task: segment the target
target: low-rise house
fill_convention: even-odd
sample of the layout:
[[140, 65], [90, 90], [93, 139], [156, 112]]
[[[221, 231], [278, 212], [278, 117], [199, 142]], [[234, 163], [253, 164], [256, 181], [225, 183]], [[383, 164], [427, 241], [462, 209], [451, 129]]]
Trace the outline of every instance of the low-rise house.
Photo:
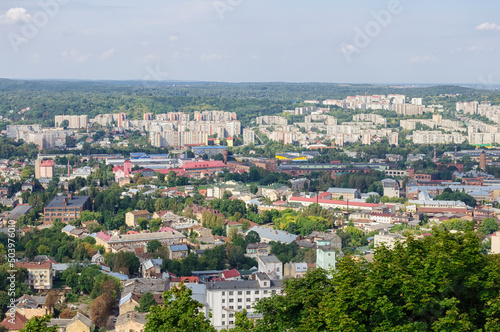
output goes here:
[[186, 237], [181, 233], [174, 230], [169, 231], [148, 233], [130, 234], [122, 234], [124, 235], [117, 234], [112, 236], [105, 232], [101, 231], [96, 236], [96, 244], [104, 246], [107, 252], [111, 251], [118, 246], [134, 246], [145, 247], [149, 241], [157, 240], [164, 244], [173, 244], [184, 243]]
[[383, 245], [387, 247], [389, 249], [393, 249], [397, 243], [404, 240], [405, 239], [402, 235], [385, 232], [381, 232], [380, 234], [376, 234], [374, 237], [374, 247], [376, 248], [379, 246]]
[[268, 243], [272, 241], [289, 244], [293, 242], [298, 236], [285, 231], [277, 230], [260, 226], [255, 226], [251, 228], [246, 232], [247, 235], [250, 231], [254, 231], [258, 233], [262, 242]]
[[120, 315], [117, 319], [115, 326], [115, 331], [118, 332], [140, 331], [144, 331], [144, 328], [147, 321], [146, 316], [149, 313], [141, 313], [132, 311]]
[[0, 324], [6, 331], [12, 332], [16, 332], [20, 331], [28, 320], [25, 316], [20, 313], [20, 312], [16, 311], [12, 317], [8, 314]]
[[222, 276], [222, 280], [229, 281], [241, 280], [241, 275], [236, 269], [232, 269], [230, 270], [226, 270], [222, 271], [221, 278]]
[[16, 305], [16, 310], [20, 312], [23, 316], [29, 319], [36, 316], [42, 316], [46, 314], [50, 314], [49, 309], [45, 306], [46, 296], [33, 296], [25, 294], [16, 300], [15, 307]]
[[321, 268], [327, 270], [331, 270], [331, 269], [335, 270], [336, 266], [336, 253], [337, 249], [335, 247], [327, 245], [321, 246], [323, 245], [318, 245], [316, 251], [316, 267]]
[[304, 262], [300, 263], [296, 263], [290, 262], [284, 264], [283, 273], [284, 273], [283, 277], [286, 278], [300, 278], [304, 276], [307, 273], [308, 269], [308, 264]]
[[257, 258], [259, 256], [268, 256], [271, 252], [271, 245], [267, 243], [251, 243], [246, 246], [246, 252], [245, 256], [253, 258]]
[[140, 211], [135, 211], [127, 212], [125, 215], [125, 222], [127, 226], [132, 227], [137, 227], [139, 218], [143, 218], [149, 220], [150, 218], [150, 214], [148, 211], [144, 210], [138, 210]]
[[80, 228], [67, 224], [62, 230], [61, 228], [61, 232], [78, 239], [83, 239], [89, 235], [89, 233], [84, 228]]
[[243, 225], [241, 223], [232, 221], [228, 221], [225, 226], [226, 228], [226, 234], [229, 234], [232, 229], [236, 229], [237, 231], [241, 231], [243, 227]]
[[152, 278], [161, 273], [161, 267], [163, 260], [161, 259], [151, 259], [144, 261], [141, 265], [141, 273], [143, 278]]
[[89, 332], [93, 331], [93, 325], [91, 319], [82, 314], [78, 312], [76, 316], [71, 319], [51, 319], [47, 324], [48, 327], [54, 326], [58, 326], [60, 332]]
[[331, 199], [335, 200], [338, 199], [348, 200], [349, 199], [356, 199], [361, 198], [361, 196], [359, 190], [354, 188], [355, 189], [349, 188], [330, 188], [326, 191], [331, 194]]
[[188, 247], [184, 244], [180, 245], [174, 245], [168, 246], [169, 256], [169, 258], [174, 260], [179, 259], [186, 257], [189, 254]]
[[28, 278], [27, 282], [29, 286], [37, 290], [52, 289], [53, 281], [52, 264], [49, 260], [45, 262], [15, 262], [16, 267], [26, 268], [28, 271]]
[[275, 280], [281, 280], [283, 276], [283, 265], [281, 261], [274, 255], [270, 255], [268, 256], [261, 256], [257, 257], [258, 266], [259, 272], [265, 273], [270, 279]]

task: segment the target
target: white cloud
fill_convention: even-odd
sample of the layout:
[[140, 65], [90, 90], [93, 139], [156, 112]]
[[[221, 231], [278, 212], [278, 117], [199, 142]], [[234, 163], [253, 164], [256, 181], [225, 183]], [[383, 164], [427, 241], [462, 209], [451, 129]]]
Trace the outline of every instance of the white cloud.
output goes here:
[[158, 55], [154, 54], [149, 54], [145, 56], [144, 55], [143, 62], [146, 63], [157, 62], [161, 59], [160, 58]]
[[180, 38], [176, 35], [171, 35], [169, 38], [170, 41], [176, 41]]
[[13, 24], [24, 23], [32, 21], [32, 17], [27, 12], [25, 8], [10, 8], [4, 15], [0, 15], [0, 24], [8, 24], [6, 25]]
[[345, 54], [348, 54], [358, 50], [353, 44], [346, 44], [340, 48], [340, 51]]
[[482, 30], [480, 31], [489, 30], [500, 30], [500, 25], [499, 25], [495, 23], [491, 23], [485, 22], [481, 24], [480, 24], [475, 27], [476, 30]]
[[91, 56], [90, 54], [85, 55], [81, 54], [78, 50], [74, 49], [73, 49], [69, 51], [63, 51], [62, 54], [64, 60], [68, 61], [72, 61], [78, 63], [82, 63], [88, 60]]
[[204, 61], [207, 61], [222, 60], [223, 58], [222, 54], [214, 53], [209, 54], [205, 53], [201, 55], [200, 59]]
[[427, 55], [425, 56], [416, 56], [410, 59], [410, 62], [413, 63], [429, 63], [438, 61], [436, 56], [431, 56]]
[[112, 48], [102, 53], [99, 58], [102, 61], [108, 59], [114, 54], [115, 50], [116, 49]]

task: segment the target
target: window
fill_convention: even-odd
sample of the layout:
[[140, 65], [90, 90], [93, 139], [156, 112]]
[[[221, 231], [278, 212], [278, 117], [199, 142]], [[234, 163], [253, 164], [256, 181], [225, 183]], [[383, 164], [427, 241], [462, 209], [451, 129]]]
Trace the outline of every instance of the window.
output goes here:
[[263, 291], [264, 295], [268, 294], [268, 292], [269, 291], [265, 290]]
[[259, 299], [257, 296], [255, 299], [256, 302], [260, 300]]
[[233, 318], [234, 316], [233, 312], [232, 314], [231, 312], [229, 315], [229, 318]]
[[229, 300], [229, 303], [233, 303], [234, 301], [233, 297], [232, 299], [231, 297]]
[[276, 294], [276, 290], [272, 290], [272, 294]]
[[246, 308], [247, 309], [251, 309], [251, 305], [247, 305]]
[[222, 295], [225, 296], [225, 291], [224, 292], [223, 290]]
[[229, 306], [229, 309], [234, 309], [234, 307], [233, 306]]
[[242, 302], [242, 298], [238, 298], [237, 302]]
[[225, 318], [225, 314], [222, 314], [222, 318]]
[[259, 294], [259, 290], [256, 290], [255, 293], [256, 295]]
[[247, 297], [246, 302], [251, 302], [251, 300], [252, 299], [248, 298]]
[[267, 282], [264, 282], [264, 286], [267, 286]]
[[251, 293], [251, 291], [246, 291], [246, 295], [250, 295]]
[[222, 299], [222, 303], [225, 303], [225, 299]]
[[233, 321], [229, 321], [229, 323], [231, 326], [234, 322]]
[[242, 291], [238, 291], [238, 295], [242, 295]]
[[242, 309], [242, 306], [238, 306], [238, 309]]
[[233, 295], [233, 293], [235, 292], [231, 291], [230, 290], [229, 295]]
[[225, 325], [225, 321], [222, 321], [222, 325]]

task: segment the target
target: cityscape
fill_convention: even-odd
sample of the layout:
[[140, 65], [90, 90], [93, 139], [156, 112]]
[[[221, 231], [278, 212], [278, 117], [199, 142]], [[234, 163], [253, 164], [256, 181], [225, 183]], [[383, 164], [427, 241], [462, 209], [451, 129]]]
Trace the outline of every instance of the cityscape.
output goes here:
[[[500, 87], [494, 80], [499, 23], [493, 23], [496, 4], [474, 6], [457, 0], [453, 20], [445, 5], [396, 1], [331, 5], [318, 1], [316, 9], [294, 1], [285, 5], [219, 0], [163, 4], [103, 3], [55, 0], [15, 3], [10, 0], [0, 6], [0, 32], [5, 68], [0, 68], [0, 331], [98, 332], [209, 331], [239, 332], [295, 331], [497, 331], [500, 321]], [[438, 37], [434, 30], [438, 16], [444, 21]], [[428, 11], [428, 25], [421, 16]]]

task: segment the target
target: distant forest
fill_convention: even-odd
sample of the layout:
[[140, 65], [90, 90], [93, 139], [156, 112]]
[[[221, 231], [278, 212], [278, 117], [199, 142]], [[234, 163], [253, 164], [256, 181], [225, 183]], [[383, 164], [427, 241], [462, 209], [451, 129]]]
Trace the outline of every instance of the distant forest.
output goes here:
[[[0, 115], [8, 118], [14, 123], [38, 123], [44, 126], [54, 126], [54, 116], [62, 114], [73, 115], [87, 114], [91, 119], [98, 114], [123, 112], [133, 119], [141, 119], [143, 113], [151, 112], [156, 114], [177, 111], [190, 113], [196, 111], [213, 110], [235, 111], [242, 123], [248, 123], [257, 116], [274, 114], [303, 105], [304, 100], [342, 99], [350, 95], [405, 94], [408, 98], [423, 97], [426, 104], [442, 104], [451, 111], [457, 101], [485, 100], [485, 95], [492, 104], [500, 104], [500, 92], [492, 90], [478, 90], [464, 87], [447, 85], [424, 87], [409, 87], [366, 85], [356, 85], [325, 83], [232, 83], [198, 82], [110, 81], [29, 81], [0, 79]], [[30, 111], [19, 114], [18, 111], [30, 106]], [[461, 94], [457, 97], [448, 97], [449, 94]]]

